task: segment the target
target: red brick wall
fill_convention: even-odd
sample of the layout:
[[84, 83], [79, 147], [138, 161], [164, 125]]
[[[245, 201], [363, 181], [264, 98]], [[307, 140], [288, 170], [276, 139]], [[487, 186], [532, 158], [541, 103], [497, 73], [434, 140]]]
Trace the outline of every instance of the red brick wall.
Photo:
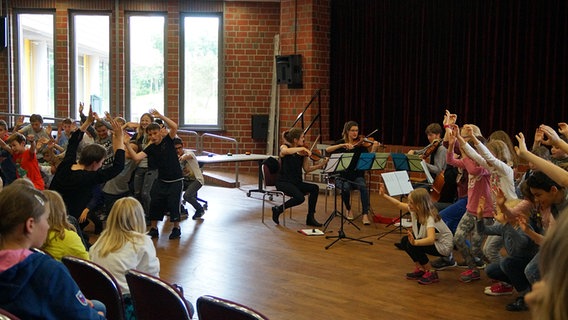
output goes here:
[[[289, 128], [317, 90], [321, 89], [321, 109], [322, 125], [321, 132], [319, 132], [319, 123], [314, 124], [307, 137], [308, 141], [314, 140], [319, 133], [324, 141], [331, 139], [327, 134], [329, 126], [329, 63], [330, 15], [329, 0], [309, 0], [303, 1], [281, 0], [280, 46], [282, 55], [295, 54], [301, 54], [303, 61], [303, 89], [289, 89], [284, 85], [280, 85], [280, 121], [282, 130]], [[305, 120], [309, 123], [318, 113], [317, 108], [313, 107], [306, 111]]]
[[[114, 1], [99, 1], [77, 0], [63, 1], [41, 0], [24, 0], [10, 3], [15, 8], [34, 8], [54, 10], [56, 24], [55, 47], [56, 116], [63, 117], [69, 114], [71, 97], [69, 57], [69, 10], [100, 10], [111, 11], [111, 91], [110, 95], [112, 112], [125, 114], [125, 11], [150, 11], [165, 12], [167, 17], [166, 78], [167, 88], [166, 95], [167, 109], [166, 114], [174, 120], [178, 120], [180, 67], [179, 14], [191, 10], [206, 11], [214, 8], [224, 10], [224, 43], [225, 67], [224, 79], [225, 101], [224, 130], [218, 134], [235, 138], [240, 142], [240, 152], [265, 153], [266, 142], [252, 140], [251, 114], [269, 114], [274, 57], [274, 35], [280, 34], [281, 54], [297, 53], [303, 55], [303, 89], [288, 89], [283, 85], [279, 86], [281, 122], [282, 129], [288, 128], [316, 91], [322, 88], [322, 138], [327, 140], [329, 81], [329, 0], [316, 0], [298, 1], [284, 0], [280, 3], [244, 2], [227, 2], [222, 5], [215, 2], [196, 2], [188, 3], [177, 0], [168, 0], [152, 2], [134, 1], [120, 1], [117, 13]], [[8, 53], [13, 51], [5, 50], [0, 53], [0, 111], [13, 112], [9, 107], [15, 105], [14, 94], [11, 102], [7, 91], [14, 87], [9, 84]], [[232, 144], [222, 143], [203, 147], [222, 153], [234, 150]], [[317, 109], [313, 107], [306, 115], [307, 122], [316, 115]], [[244, 164], [245, 170], [255, 170], [255, 164], [248, 166]], [[312, 131], [319, 134], [319, 121]], [[6, 8], [9, 14], [13, 8]]]

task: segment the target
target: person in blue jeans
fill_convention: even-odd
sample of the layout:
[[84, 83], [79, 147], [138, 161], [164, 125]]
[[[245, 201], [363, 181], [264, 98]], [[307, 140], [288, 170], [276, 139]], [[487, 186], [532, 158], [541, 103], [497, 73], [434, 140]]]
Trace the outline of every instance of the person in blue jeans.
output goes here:
[[[524, 300], [524, 295], [530, 291], [531, 285], [524, 272], [526, 266], [531, 261], [538, 251], [538, 246], [519, 226], [518, 220], [514, 217], [511, 219], [506, 219], [502, 211], [499, 208], [495, 214], [495, 219], [500, 223], [488, 226], [484, 223], [483, 216], [483, 211], [486, 199], [480, 197], [477, 213], [477, 230], [480, 234], [491, 235], [497, 235], [502, 237], [507, 254], [507, 256], [501, 258], [499, 262], [495, 262], [491, 263], [486, 267], [485, 272], [489, 278], [510, 284], [515, 288], [519, 295], [514, 302], [507, 305], [506, 308], [509, 311], [523, 311], [528, 310]], [[501, 282], [496, 284], [499, 286], [493, 286], [485, 288], [485, 293], [489, 295], [499, 295], [508, 290], [503, 290]], [[512, 292], [512, 288], [507, 291]]]

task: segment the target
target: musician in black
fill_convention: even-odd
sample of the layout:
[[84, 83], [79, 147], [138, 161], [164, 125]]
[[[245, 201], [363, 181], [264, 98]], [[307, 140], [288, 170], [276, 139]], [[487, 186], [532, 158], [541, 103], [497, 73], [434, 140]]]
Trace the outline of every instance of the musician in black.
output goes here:
[[346, 218], [350, 220], [354, 218], [351, 208], [350, 197], [350, 190], [355, 189], [360, 190], [360, 195], [362, 206], [362, 220], [364, 225], [370, 225], [370, 221], [368, 216], [370, 207], [369, 193], [364, 175], [366, 171], [359, 171], [355, 169], [361, 153], [372, 152], [377, 152], [380, 145], [377, 141], [371, 140], [359, 134], [359, 127], [356, 121], [349, 121], [345, 123], [342, 134], [343, 138], [335, 142], [335, 144], [326, 148], [327, 154], [336, 153], [353, 153], [353, 157], [348, 168], [340, 173], [340, 179], [336, 179], [336, 186], [341, 192], [342, 200], [347, 210], [347, 214]]

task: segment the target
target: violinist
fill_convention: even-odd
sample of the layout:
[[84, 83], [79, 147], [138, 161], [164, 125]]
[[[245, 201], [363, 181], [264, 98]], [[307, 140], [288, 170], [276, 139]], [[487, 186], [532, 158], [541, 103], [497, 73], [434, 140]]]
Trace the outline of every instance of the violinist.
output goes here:
[[279, 217], [285, 209], [302, 204], [305, 200], [305, 194], [309, 194], [308, 201], [308, 211], [306, 221], [307, 226], [319, 227], [323, 226], [315, 218], [316, 205], [319, 193], [319, 188], [316, 184], [304, 182], [302, 169], [307, 173], [315, 170], [325, 168], [326, 159], [313, 164], [310, 158], [312, 151], [305, 146], [304, 135], [303, 131], [299, 128], [293, 128], [281, 134], [284, 142], [280, 147], [279, 153], [281, 164], [280, 172], [276, 185], [277, 190], [281, 191], [290, 197], [284, 204], [283, 208], [282, 205], [272, 207], [272, 218], [275, 223], [279, 225]]
[[422, 159], [426, 160], [427, 167], [432, 177], [436, 177], [446, 169], [446, 158], [447, 148], [443, 146], [441, 137], [443, 130], [439, 123], [432, 123], [427, 126], [425, 132], [430, 145], [420, 150], [410, 150], [408, 154], [420, 155]]
[[326, 148], [327, 154], [336, 153], [353, 153], [353, 157], [348, 168], [340, 173], [340, 179], [336, 179], [336, 188], [341, 190], [342, 201], [347, 210], [347, 214], [346, 218], [350, 220], [354, 220], [350, 200], [350, 190], [355, 189], [360, 190], [360, 195], [362, 206], [362, 221], [364, 225], [370, 225], [370, 221], [368, 216], [370, 208], [369, 194], [364, 175], [365, 171], [355, 170], [360, 154], [368, 152], [376, 152], [380, 146], [378, 142], [359, 134], [359, 127], [356, 121], [349, 121], [345, 123], [342, 134], [343, 138], [335, 142], [335, 144]]

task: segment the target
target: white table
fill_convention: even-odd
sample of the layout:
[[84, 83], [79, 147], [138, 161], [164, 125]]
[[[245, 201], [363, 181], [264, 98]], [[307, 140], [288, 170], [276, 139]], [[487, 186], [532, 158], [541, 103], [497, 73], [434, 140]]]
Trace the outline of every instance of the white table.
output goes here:
[[[252, 192], [264, 192], [263, 187], [262, 162], [266, 159], [272, 156], [269, 155], [253, 154], [244, 154], [222, 155], [218, 155], [214, 154], [209, 156], [197, 156], [196, 158], [198, 162], [201, 165], [219, 163], [239, 162], [252, 161], [258, 161], [258, 189], [250, 190], [246, 193], [249, 198]], [[238, 165], [237, 163], [236, 174], [236, 181], [238, 185]]]

